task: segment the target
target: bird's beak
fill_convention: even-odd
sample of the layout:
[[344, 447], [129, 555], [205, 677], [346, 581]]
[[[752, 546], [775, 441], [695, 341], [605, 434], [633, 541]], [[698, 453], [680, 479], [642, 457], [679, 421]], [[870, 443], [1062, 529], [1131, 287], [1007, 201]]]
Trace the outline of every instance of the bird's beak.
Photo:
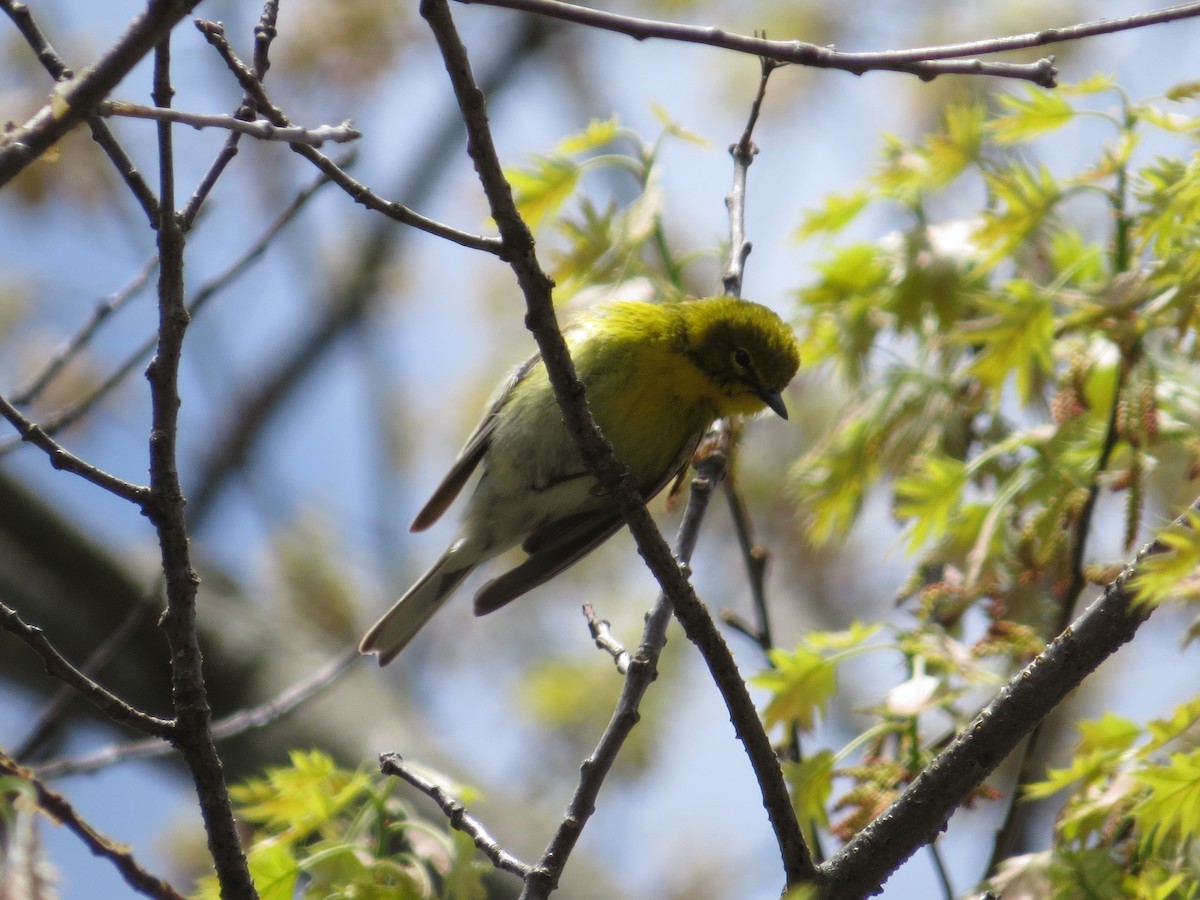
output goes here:
[[788, 410], [779, 390], [767, 390], [759, 387], [755, 392], [758, 397], [774, 412], [784, 420], [788, 420]]

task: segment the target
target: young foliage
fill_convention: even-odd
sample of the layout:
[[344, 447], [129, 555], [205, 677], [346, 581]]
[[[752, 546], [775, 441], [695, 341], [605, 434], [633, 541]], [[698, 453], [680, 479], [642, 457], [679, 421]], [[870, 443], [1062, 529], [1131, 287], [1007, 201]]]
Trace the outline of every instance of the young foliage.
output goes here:
[[[469, 837], [419, 820], [393, 792], [396, 779], [341, 769], [325, 754], [315, 751], [291, 751], [291, 765], [272, 769], [231, 789], [239, 818], [252, 828], [247, 852], [256, 888], [263, 900], [294, 900], [298, 898], [373, 898], [395, 900], [423, 900], [430, 897], [478, 900], [486, 896], [481, 876], [489, 869], [478, 861]], [[201, 880], [194, 897], [198, 900], [218, 900], [219, 888], [214, 876]]]
[[[976, 687], [1004, 680], [1042, 648], [1090, 578], [1111, 580], [1127, 556], [1093, 560], [1078, 546], [1092, 534], [1119, 534], [1125, 554], [1148, 535], [1144, 523], [1168, 520], [1196, 494], [1200, 403], [1195, 327], [1200, 281], [1200, 156], [1185, 144], [1180, 158], [1138, 151], [1200, 133], [1200, 121], [1169, 108], [1197, 93], [1184, 85], [1168, 99], [1134, 104], [1106, 77], [1098, 77], [1053, 93], [1034, 89], [1002, 100], [992, 115], [974, 99], [949, 107], [939, 132], [917, 142], [888, 138], [880, 164], [863, 189], [840, 194], [804, 217], [797, 238], [830, 241], [851, 232], [859, 214], [881, 206], [905, 225], [873, 243], [854, 238], [828, 249], [810, 284], [799, 290], [805, 364], [822, 367], [845, 399], [826, 439], [793, 466], [792, 485], [806, 538], [817, 547], [842, 540], [855, 528], [868, 495], [886, 493], [915, 565], [899, 596], [915, 603], [916, 626], [893, 637], [911, 675], [873, 708], [874, 722], [859, 740], [863, 759], [832, 772], [851, 784], [835, 801], [846, 814], [831, 830], [845, 838], [867, 824], [931, 758], [930, 738], [966, 724], [978, 706]], [[1004, 877], [1063, 897], [1085, 885], [1097, 896], [1193, 896], [1200, 772], [1194, 751], [1167, 752], [1196, 718], [1194, 704], [1143, 727], [1112, 714], [1082, 727], [1083, 739], [1070, 764], [1025, 791], [1029, 801], [1068, 794], [1052, 850], [1006, 867]], [[772, 653], [773, 670], [755, 681], [769, 690], [764, 719], [809, 728], [836, 691], [833, 661], [805, 641], [793, 651]], [[1200, 584], [1200, 515], [1156, 534], [1169, 550], [1145, 560], [1132, 586], [1145, 604], [1193, 598]], [[1038, 159], [1036, 141], [1061, 139], [1086, 121], [1109, 132], [1090, 163], [1066, 174]], [[790, 773], [806, 823], [820, 827], [823, 815], [812, 806], [826, 786], [805, 768]], [[938, 219], [948, 197], [973, 192], [982, 211], [975, 217]], [[1122, 500], [1124, 521], [1096, 518], [1097, 501], [1112, 495]], [[1182, 478], [1151, 480], [1163, 462], [1183, 459]]]

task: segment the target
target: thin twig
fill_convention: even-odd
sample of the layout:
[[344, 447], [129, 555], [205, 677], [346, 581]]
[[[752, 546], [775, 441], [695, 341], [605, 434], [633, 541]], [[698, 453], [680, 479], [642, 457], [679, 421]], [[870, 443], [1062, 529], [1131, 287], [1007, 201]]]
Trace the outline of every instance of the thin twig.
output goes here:
[[0, 627], [22, 640], [41, 657], [47, 673], [57, 678], [101, 711], [113, 722], [161, 739], [169, 739], [173, 734], [173, 721], [149, 715], [137, 709], [101, 686], [69, 663], [46, 638], [40, 628], [25, 623], [16, 611], [0, 601]]
[[[200, 0], [160, 0], [151, 3], [134, 19], [121, 37], [97, 60], [82, 70], [81, 74], [58, 84], [51, 100], [25, 122], [0, 136], [0, 188], [43, 154], [94, 111], [96, 104], [103, 100], [132, 69], [146, 57], [173, 28], [199, 4]], [[4, 0], [7, 9], [18, 11], [24, 4]]]
[[70, 472], [103, 489], [144, 509], [151, 499], [149, 488], [125, 481], [86, 462], [68, 451], [52, 438], [39, 426], [24, 416], [4, 398], [0, 396], [0, 415], [11, 423], [17, 431], [21, 441], [30, 443], [47, 454], [51, 465], [56, 469]]
[[426, 795], [442, 809], [451, 827], [468, 835], [477, 847], [498, 869], [512, 873], [524, 879], [530, 871], [530, 866], [502, 848], [477, 818], [471, 815], [463, 804], [448, 794], [439, 784], [423, 777], [407, 766], [400, 754], [384, 753], [379, 756], [380, 768], [383, 774], [399, 777]]
[[[237, 153], [240, 140], [239, 132], [230, 132], [208, 169], [201, 178], [188, 201], [180, 209], [181, 228], [188, 230], [223, 172]], [[279, 11], [279, 0], [265, 0], [259, 21], [255, 27], [254, 73], [259, 82], [264, 81], [270, 64], [269, 59], [270, 46], [277, 35], [276, 25]], [[244, 93], [240, 104], [233, 114], [237, 119], [254, 120], [255, 114], [251, 97]]]
[[49, 788], [30, 770], [21, 766], [0, 751], [0, 773], [28, 784], [32, 789], [38, 805], [52, 820], [66, 826], [95, 855], [110, 861], [131, 888], [142, 894], [162, 900], [183, 900], [182, 896], [167, 882], [152, 875], [140, 866], [125, 846], [103, 835], [82, 819], [71, 804], [62, 796]]
[[[522, 899], [544, 898], [556, 886], [575, 844], [592, 813], [600, 790], [625, 741], [641, 717], [639, 710], [646, 693], [657, 676], [657, 664], [666, 641], [666, 632], [671, 618], [672, 604], [665, 593], [661, 593], [647, 616], [639, 646], [633, 657], [626, 654], [625, 681], [609, 722], [591, 755], [583, 762], [579, 781], [558, 828], [526, 883]], [[676, 552], [681, 564], [686, 565], [691, 559], [714, 484], [723, 477], [724, 458], [712, 453], [699, 462], [697, 473], [691, 484], [689, 500], [676, 537]]]
[[597, 616], [592, 604], [586, 602], [581, 608], [588, 625], [590, 633], [597, 647], [610, 655], [613, 659], [617, 672], [622, 675], [627, 674], [632, 657], [629, 652], [612, 634], [609, 622]]
[[[50, 357], [40, 371], [34, 374], [28, 382], [13, 393], [10, 401], [17, 406], [26, 406], [35, 400], [48, 385], [81, 351], [91, 340], [104, 322], [125, 305], [144, 288], [157, 265], [157, 256], [152, 256], [135, 276], [119, 290], [96, 303], [91, 315], [81, 328]], [[53, 434], [56, 428], [45, 422], [41, 425], [47, 433]], [[0, 444], [0, 453], [4, 448]]]
[[[398, 202], [385, 200], [354, 179], [318, 150], [304, 144], [289, 144], [294, 151], [315, 165], [356, 202], [397, 221], [469, 248], [479, 250], [503, 257], [503, 246], [499, 239], [461, 231], [421, 215]], [[232, 50], [219, 23], [198, 21], [197, 26], [212, 46], [216, 49], [252, 100], [257, 111], [276, 127], [286, 127], [290, 124], [285, 114], [273, 104], [253, 72], [245, 66]]]
[[[320, 188], [331, 181], [323, 174], [319, 174], [312, 183], [301, 190], [254, 242], [222, 272], [201, 284], [187, 304], [188, 315], [194, 316], [213, 298], [251, 268], [252, 264], [261, 259], [275, 238], [299, 213]], [[53, 435], [78, 421], [122, 383], [153, 353], [158, 339], [152, 335], [127, 356], [124, 361], [88, 393], [71, 405], [48, 417], [39, 427], [43, 434]], [[76, 352], [91, 335], [86, 326], [60, 353]], [[6, 454], [21, 443], [19, 439], [0, 442], [0, 455]], [[147, 266], [147, 270], [152, 271], [157, 262], [157, 256]]]
[[[711, 46], [748, 54], [780, 63], [843, 70], [858, 75], [875, 70], [892, 71], [911, 74], [925, 80], [950, 74], [986, 75], [1031, 81], [1044, 87], [1054, 87], [1057, 74], [1051, 57], [1029, 64], [1005, 63], [959, 58], [1076, 39], [1072, 37], [1048, 37], [1053, 33], [1071, 31], [1063, 29], [1010, 38], [956, 45], [946, 52], [946, 48], [925, 48], [915, 51], [891, 51], [868, 53], [847, 53], [801, 41], [776, 41], [728, 32], [714, 26], [694, 26], [622, 15], [553, 0], [458, 0], [463, 3], [496, 6], [558, 19], [627, 35], [639, 40], [654, 38]], [[1200, 4], [1195, 4], [1189, 15], [1200, 13]], [[1132, 27], [1158, 22], [1148, 21]]]
[[[55, 693], [31, 725], [28, 734], [14, 750], [13, 755], [17, 760], [28, 762], [31, 756], [38, 751], [62, 721], [71, 705], [80, 692], [74, 684], [64, 684]], [[119, 653], [147, 619], [153, 609], [149, 602], [135, 602], [123, 620], [95, 649], [85, 661], [79, 671], [89, 680]]]
[[[108, 156], [145, 212], [152, 227], [158, 218], [157, 198], [106, 122], [98, 116], [89, 113], [87, 120], [94, 139]], [[34, 20], [26, 4], [9, 0], [0, 0], [0, 6], [10, 17], [49, 74], [60, 84], [70, 81], [75, 75], [51, 45], [47, 37]]]
[[[212, 722], [213, 739], [224, 741], [256, 729], [262, 729], [280, 720], [332, 686], [361, 658], [355, 645], [318, 669], [309, 676], [284, 690], [274, 697], [260, 704], [234, 713]], [[41, 778], [52, 778], [94, 773], [117, 764], [169, 755], [175, 751], [170, 744], [159, 740], [142, 740], [113, 744], [82, 756], [51, 760], [34, 767]]]
[[723, 289], [727, 296], [740, 297], [746, 261], [752, 249], [752, 244], [745, 238], [745, 210], [746, 182], [749, 168], [758, 150], [752, 138], [759, 115], [770, 75], [780, 64], [761, 58], [759, 84], [743, 134], [737, 142], [729, 147], [729, 152], [734, 162], [734, 176], [732, 188], [726, 198], [726, 206], [729, 213], [730, 229], [729, 258], [722, 276]]
[[123, 101], [108, 100], [98, 104], [97, 114], [106, 117], [121, 117], [170, 122], [189, 126], [195, 129], [216, 128], [233, 131], [253, 137], [259, 140], [281, 142], [319, 147], [328, 142], [347, 143], [360, 139], [362, 135], [347, 121], [337, 126], [324, 125], [310, 128], [299, 126], [276, 126], [265, 120], [248, 121], [224, 114], [204, 114], [172, 109], [155, 108]]

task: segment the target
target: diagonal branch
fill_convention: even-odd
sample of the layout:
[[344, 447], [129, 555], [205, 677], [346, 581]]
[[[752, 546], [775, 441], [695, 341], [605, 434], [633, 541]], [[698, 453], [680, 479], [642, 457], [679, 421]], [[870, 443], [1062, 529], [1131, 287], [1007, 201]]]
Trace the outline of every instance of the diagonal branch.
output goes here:
[[[80, 74], [59, 83], [51, 100], [26, 122], [0, 136], [0, 187], [6, 184], [92, 113], [98, 103], [106, 97], [127, 74], [153, 50], [175, 26], [199, 4], [200, 0], [160, 0], [146, 4], [145, 10], [133, 20], [122, 37], [94, 63]], [[9, 8], [16, 9], [24, 5], [10, 3]]]
[[[94, 139], [109, 157], [142, 207], [152, 226], [156, 223], [158, 215], [158, 201], [152, 190], [134, 164], [106, 122], [96, 114], [88, 114], [87, 121]], [[73, 79], [73, 73], [52, 46], [33, 18], [26, 4], [12, 0], [0, 0], [0, 9], [7, 13], [49, 74], [60, 83]]]
[[[332, 686], [362, 658], [355, 645], [330, 661], [305, 678], [266, 701], [216, 720], [211, 725], [214, 740], [226, 740], [275, 723]], [[140, 740], [110, 745], [82, 756], [57, 759], [35, 766], [38, 776], [45, 778], [55, 778], [81, 774], [91, 774], [120, 763], [164, 756], [173, 752], [171, 745], [160, 740]]]
[[40, 628], [25, 623], [16, 611], [0, 602], [0, 627], [22, 640], [41, 657], [47, 673], [57, 678], [95, 706], [112, 721], [160, 739], [170, 739], [173, 734], [173, 721], [144, 713], [101, 686], [69, 663], [46, 638]]
[[[1133, 636], [1152, 611], [1145, 606], [1135, 606], [1129, 582], [1137, 573], [1139, 564], [1149, 556], [1168, 551], [1166, 545], [1157, 540], [1145, 546], [1096, 601], [1021, 672], [1009, 682], [996, 697], [913, 782], [892, 806], [820, 868], [822, 884], [829, 896], [863, 896], [876, 891], [889, 875], [921, 846], [934, 840], [963, 798], [1005, 759], [1026, 734], [1106, 659]], [[1186, 527], [1190, 521], [1186, 512], [1175, 523]], [[1190, 511], [1200, 511], [1200, 497], [1190, 505]]]
[[527, 878], [531, 867], [503, 849], [479, 820], [472, 816], [464, 805], [446, 792], [442, 786], [422, 776], [406, 764], [400, 754], [386, 753], [380, 755], [380, 769], [383, 774], [399, 777], [426, 795], [440, 807], [452, 827], [471, 837], [476, 847], [489, 858], [497, 869], [509, 872], [523, 878]]
[[115, 866], [125, 880], [135, 891], [160, 900], [183, 900], [182, 896], [167, 882], [152, 875], [140, 866], [126, 847], [101, 834], [80, 817], [72, 805], [61, 795], [47, 787], [28, 769], [23, 767], [0, 751], [0, 774], [26, 783], [32, 790], [38, 806], [54, 821], [62, 824], [79, 838], [95, 856], [107, 859]]
[[0, 416], [8, 420], [17, 431], [21, 440], [37, 447], [47, 454], [53, 468], [74, 473], [89, 482], [145, 509], [151, 498], [148, 488], [125, 481], [88, 463], [68, 451], [52, 438], [39, 426], [24, 416], [4, 398], [0, 396]]
[[[291, 143], [291, 149], [315, 165], [357, 202], [398, 222], [415, 227], [463, 246], [499, 255], [503, 253], [501, 242], [495, 238], [464, 232], [423, 216], [399, 202], [385, 200], [354, 179], [318, 150], [304, 143]], [[291, 126], [288, 118], [270, 99], [258, 78], [235, 54], [225, 37], [224, 28], [218, 23], [199, 21], [196, 26], [222, 57], [260, 114], [271, 124], [281, 129]]]
[[518, 212], [492, 140], [483, 95], [472, 74], [469, 60], [449, 11], [448, 0], [423, 0], [419, 8], [438, 42], [468, 133], [468, 147], [504, 245], [503, 257], [510, 263], [527, 303], [526, 323], [536, 340], [567, 427], [579, 449], [585, 465], [616, 504], [635, 539], [641, 555], [672, 604], [676, 618], [702, 654], [730, 710], [731, 718], [760, 780], [769, 817], [777, 839], [788, 884], [799, 883], [812, 874], [812, 861], [802, 839], [777, 760], [727, 646], [650, 516], [627, 467], [618, 461], [587, 407], [584, 391], [556, 321], [551, 295], [552, 283], [537, 261], [532, 234]]

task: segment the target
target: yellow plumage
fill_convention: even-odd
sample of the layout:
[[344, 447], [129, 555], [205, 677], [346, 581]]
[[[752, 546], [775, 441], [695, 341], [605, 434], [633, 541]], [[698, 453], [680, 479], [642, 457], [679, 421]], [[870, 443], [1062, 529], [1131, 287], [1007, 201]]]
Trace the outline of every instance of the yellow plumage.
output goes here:
[[[631, 469], [646, 500], [658, 493], [688, 462], [704, 429], [717, 418], [756, 413], [768, 407], [787, 418], [780, 392], [799, 368], [798, 348], [792, 332], [769, 308], [725, 297], [672, 303], [615, 302], [598, 309], [564, 332], [579, 375], [585, 386], [592, 413], [618, 456]], [[391, 661], [476, 566], [519, 544], [529, 556], [523, 563], [485, 585], [475, 596], [476, 615], [488, 613], [569, 567], [614, 533], [623, 521], [585, 468], [564, 425], [545, 368], [536, 354], [507, 379], [436, 492], [413, 522], [413, 531], [425, 529], [440, 517], [478, 466], [483, 472], [469, 500], [457, 538], [424, 576], [372, 627], [359, 646], [362, 653], [378, 652], [381, 666]]]

